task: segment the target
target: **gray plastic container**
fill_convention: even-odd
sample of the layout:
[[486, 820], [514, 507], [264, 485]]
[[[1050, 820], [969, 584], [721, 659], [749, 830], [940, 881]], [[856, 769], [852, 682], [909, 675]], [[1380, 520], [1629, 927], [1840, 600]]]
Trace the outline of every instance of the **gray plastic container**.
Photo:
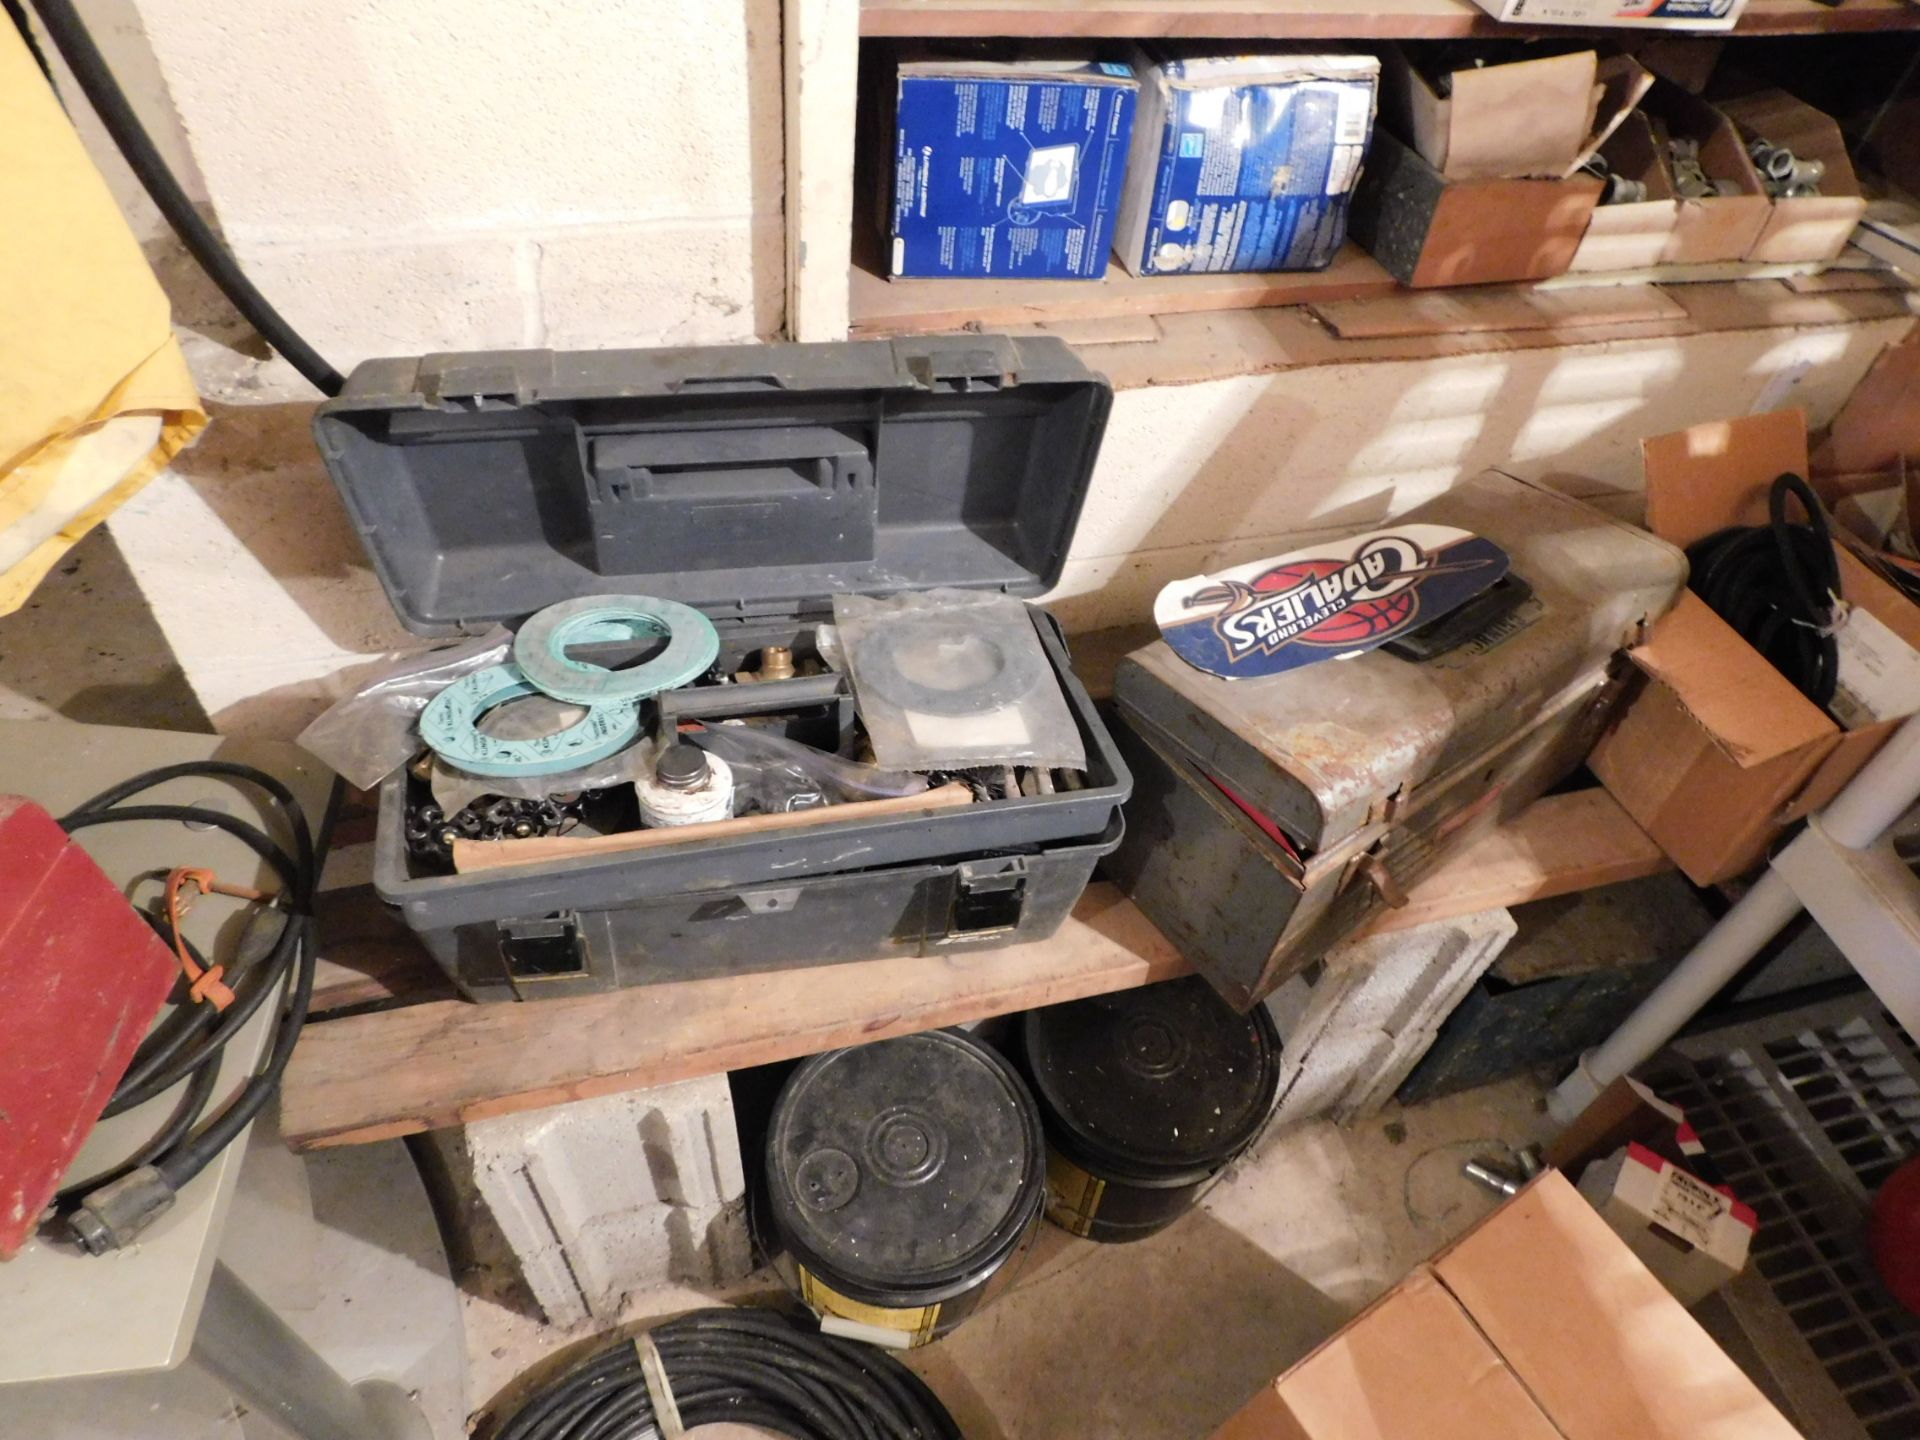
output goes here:
[[[831, 617], [831, 595], [956, 586], [1037, 595], [1059, 577], [1112, 402], [1109, 385], [1052, 338], [927, 337], [889, 342], [576, 353], [496, 352], [366, 362], [315, 416], [320, 451], [402, 622], [421, 635], [454, 636], [585, 593], [650, 593], [688, 602], [715, 619], [725, 666], [768, 643], [790, 643]], [[1058, 625], [1035, 609], [1035, 626], [1083, 735], [1089, 762], [1083, 790], [983, 803], [927, 818], [878, 820], [463, 875], [422, 873], [404, 849], [405, 774], [390, 776], [381, 789], [374, 884], [469, 997], [530, 998], [886, 955], [992, 948], [1046, 937], [1064, 920], [1100, 857], [1118, 845], [1131, 776], [1069, 663]]]

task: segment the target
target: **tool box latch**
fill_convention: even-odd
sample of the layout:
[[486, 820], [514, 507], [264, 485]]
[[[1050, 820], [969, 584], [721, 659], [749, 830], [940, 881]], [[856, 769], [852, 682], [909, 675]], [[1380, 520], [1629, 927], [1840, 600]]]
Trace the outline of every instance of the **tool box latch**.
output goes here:
[[982, 347], [957, 350], [940, 349], [907, 356], [905, 361], [908, 372], [922, 389], [934, 392], [965, 393], [982, 390], [998, 390], [1010, 380], [1000, 355], [992, 348]]
[[957, 870], [951, 932], [957, 934], [1016, 928], [1023, 912], [1028, 880], [1028, 860], [1022, 856], [1003, 856], [961, 863]]

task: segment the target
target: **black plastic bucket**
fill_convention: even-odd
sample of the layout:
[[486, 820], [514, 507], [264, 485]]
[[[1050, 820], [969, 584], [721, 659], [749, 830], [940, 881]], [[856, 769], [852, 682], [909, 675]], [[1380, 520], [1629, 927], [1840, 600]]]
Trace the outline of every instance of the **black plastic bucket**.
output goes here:
[[1280, 1040], [1263, 1005], [1242, 1016], [1231, 1009], [1200, 976], [1027, 1012], [1020, 1026], [1020, 1060], [1041, 1109], [1047, 1143], [1047, 1217], [1071, 1233], [1104, 1242], [1136, 1241], [1163, 1229], [1193, 1206], [1211, 1180], [1253, 1141], [1273, 1107], [1278, 1087]]
[[1014, 1260], [1035, 1232], [1045, 1199], [1045, 1148], [1035, 1100], [1009, 1062], [961, 1032], [935, 1031], [822, 1054], [806, 1062], [788, 1079], [774, 1105], [765, 1151], [770, 1222], [783, 1248], [781, 1271], [830, 1332], [905, 1348], [946, 1333], [981, 1306], [1012, 1276]]

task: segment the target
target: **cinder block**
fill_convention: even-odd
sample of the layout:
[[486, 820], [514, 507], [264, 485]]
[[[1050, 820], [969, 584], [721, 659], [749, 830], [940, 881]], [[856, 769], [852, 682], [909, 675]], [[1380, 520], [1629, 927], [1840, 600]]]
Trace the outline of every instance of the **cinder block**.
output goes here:
[[1386, 1102], [1430, 1046], [1441, 1024], [1516, 933], [1514, 918], [1504, 909], [1348, 941], [1328, 952], [1319, 970], [1295, 976], [1266, 1000], [1284, 1042], [1277, 1118], [1284, 1124], [1325, 1115], [1343, 1122], [1373, 1114]]
[[752, 1266], [745, 1216], [745, 1188], [733, 1109], [724, 1075], [471, 1123], [466, 1136], [475, 1185], [519, 1261], [529, 1287], [554, 1325], [613, 1317], [629, 1294], [672, 1283], [716, 1286], [743, 1277]]
[[641, 7], [590, 0], [410, 0], [280, 0], [268, 6], [221, 0], [138, 0], [148, 35], [225, 231], [244, 252], [260, 242], [675, 216], [778, 214], [781, 152], [780, 0], [651, 0]]
[[556, 234], [541, 241], [536, 250], [542, 345], [556, 349], [691, 345], [736, 342], [775, 336], [781, 328], [784, 287], [783, 235], [778, 225], [712, 221]]
[[532, 302], [523, 291], [521, 247], [516, 241], [485, 238], [455, 241], [412, 241], [367, 245], [280, 243], [250, 245], [243, 255], [249, 276], [303, 337], [342, 371], [367, 358], [462, 349], [517, 348], [530, 342]]

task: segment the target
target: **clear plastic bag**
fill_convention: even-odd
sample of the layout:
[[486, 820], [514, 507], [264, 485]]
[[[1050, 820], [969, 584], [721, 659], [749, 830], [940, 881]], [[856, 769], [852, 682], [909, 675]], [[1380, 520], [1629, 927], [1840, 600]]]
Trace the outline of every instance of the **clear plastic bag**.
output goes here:
[[429, 651], [385, 656], [371, 679], [323, 713], [303, 731], [296, 742], [352, 785], [369, 790], [423, 749], [417, 730], [420, 715], [437, 692], [467, 675], [503, 662], [509, 654], [513, 636], [505, 627], [495, 626], [481, 636]]
[[736, 814], [771, 813], [812, 808], [822, 805], [917, 794], [929, 787], [925, 776], [865, 764], [823, 751], [770, 731], [746, 725], [706, 725], [683, 736], [727, 762], [733, 773]]
[[877, 762], [906, 770], [957, 769], [1010, 765], [1080, 770], [1086, 766], [1084, 742], [1039, 637], [1030, 608], [1016, 597], [946, 588], [883, 599], [836, 595], [833, 607], [839, 642]]

